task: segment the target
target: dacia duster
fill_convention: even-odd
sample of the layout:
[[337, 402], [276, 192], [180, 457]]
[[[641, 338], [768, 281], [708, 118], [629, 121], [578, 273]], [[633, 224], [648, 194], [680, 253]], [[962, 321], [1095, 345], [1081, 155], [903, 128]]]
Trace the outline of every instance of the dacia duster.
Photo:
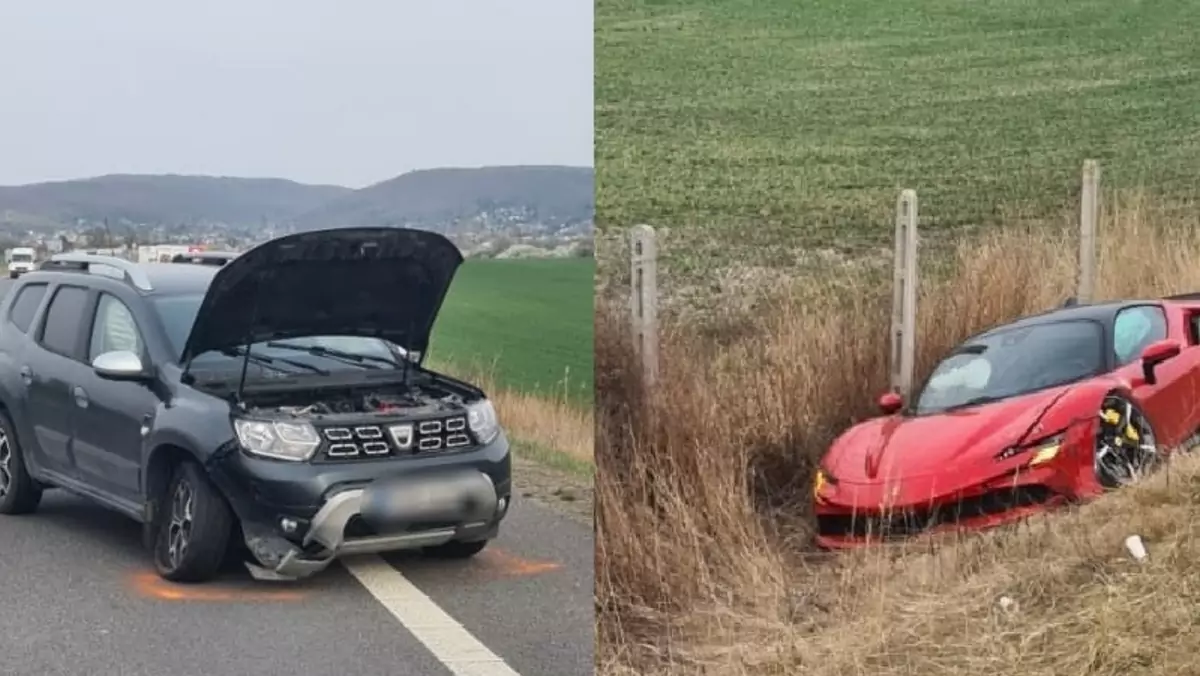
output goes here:
[[510, 451], [491, 404], [479, 388], [423, 367], [432, 327], [462, 257], [452, 242], [435, 233], [399, 228], [334, 229], [290, 235], [260, 245], [219, 266], [132, 262], [105, 256], [62, 253], [21, 278], [0, 305], [0, 514], [33, 513], [46, 489], [55, 487], [84, 496], [142, 523], [144, 538], [160, 576], [176, 582], [199, 582], [214, 578], [231, 555], [240, 554], [251, 574], [258, 579], [298, 579], [317, 573], [341, 555], [417, 548], [436, 556], [469, 558], [494, 538], [512, 500]]

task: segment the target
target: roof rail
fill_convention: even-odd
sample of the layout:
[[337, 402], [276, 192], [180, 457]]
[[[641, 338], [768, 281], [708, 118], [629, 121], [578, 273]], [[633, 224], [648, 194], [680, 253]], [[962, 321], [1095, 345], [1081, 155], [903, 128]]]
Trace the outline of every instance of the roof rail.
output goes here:
[[137, 264], [119, 257], [80, 253], [62, 253], [53, 256], [38, 267], [42, 270], [69, 271], [80, 271], [123, 280], [143, 291], [151, 291], [153, 287], [145, 271]]

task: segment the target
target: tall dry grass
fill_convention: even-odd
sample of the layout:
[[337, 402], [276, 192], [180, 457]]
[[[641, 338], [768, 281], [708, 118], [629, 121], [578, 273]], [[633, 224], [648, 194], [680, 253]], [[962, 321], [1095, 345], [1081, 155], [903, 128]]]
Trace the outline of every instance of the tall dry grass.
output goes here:
[[547, 451], [560, 452], [576, 460], [592, 462], [594, 457], [595, 419], [593, 410], [582, 406], [571, 400], [566, 391], [555, 394], [546, 392], [531, 393], [499, 387], [490, 371], [482, 368], [469, 369], [446, 367], [448, 372], [452, 371], [483, 389], [494, 404], [498, 417], [510, 436], [520, 440], [536, 444]]
[[[740, 338], [725, 345], [688, 326], [665, 325], [659, 391], [649, 395], [638, 388], [622, 310], [597, 303], [597, 508], [596, 582], [599, 670], [606, 673], [673, 673], [954, 674], [985, 669], [997, 673], [1177, 673], [1154, 667], [1154, 650], [1176, 661], [1187, 655], [1182, 632], [1200, 621], [1183, 600], [1200, 593], [1200, 575], [1183, 562], [1199, 529], [1192, 502], [1200, 495], [1200, 470], [1189, 464], [1170, 488], [1164, 478], [1039, 525], [953, 542], [936, 554], [876, 550], [816, 561], [809, 545], [808, 487], [814, 465], [832, 438], [851, 423], [874, 414], [874, 397], [886, 387], [890, 290], [829, 271], [828, 278], [802, 293], [769, 299], [754, 316], [743, 317]], [[918, 376], [952, 345], [988, 326], [1061, 304], [1074, 287], [1076, 244], [1068, 215], [1061, 223], [1006, 227], [958, 244], [919, 289]], [[1108, 199], [1100, 230], [1099, 296], [1154, 296], [1200, 289], [1200, 220], [1195, 209], [1157, 206], [1142, 194]], [[1124, 567], [1111, 562], [1127, 528], [1138, 528], [1166, 552], [1129, 580]], [[1016, 615], [997, 617], [992, 596], [1005, 589], [1018, 599]], [[1130, 629], [1139, 622], [1153, 623], [1155, 612], [1166, 613], [1171, 627]], [[1138, 647], [1142, 638], [1160, 643], [1158, 648]]]

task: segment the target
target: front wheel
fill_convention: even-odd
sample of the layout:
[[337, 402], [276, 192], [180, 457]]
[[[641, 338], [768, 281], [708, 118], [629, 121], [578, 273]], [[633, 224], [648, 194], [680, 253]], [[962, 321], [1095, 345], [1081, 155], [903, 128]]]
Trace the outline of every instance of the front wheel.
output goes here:
[[25, 465], [23, 451], [15, 435], [13, 424], [5, 414], [0, 413], [0, 514], [14, 515], [31, 513], [36, 510], [42, 497], [42, 489], [29, 474]]
[[1162, 459], [1157, 446], [1157, 439], [1149, 420], [1138, 406], [1123, 395], [1111, 394], [1105, 398], [1099, 413], [1100, 423], [1097, 434], [1093, 465], [1096, 478], [1105, 489], [1114, 489], [1136, 482], [1159, 465]]
[[490, 541], [486, 540], [469, 542], [453, 541], [439, 545], [425, 548], [424, 552], [428, 555], [436, 558], [451, 559], [465, 559], [470, 558], [481, 552]]
[[165, 496], [162, 509], [157, 517], [158, 529], [154, 550], [155, 565], [160, 576], [172, 582], [203, 582], [215, 578], [219, 573], [226, 558], [230, 536], [233, 529], [233, 517], [230, 509], [200, 468], [195, 463], [185, 462], [178, 466]]

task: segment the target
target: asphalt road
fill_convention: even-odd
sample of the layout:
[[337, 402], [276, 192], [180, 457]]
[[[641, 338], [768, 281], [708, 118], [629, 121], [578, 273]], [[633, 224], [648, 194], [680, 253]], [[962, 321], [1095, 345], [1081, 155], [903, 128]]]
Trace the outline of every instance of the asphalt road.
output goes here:
[[[0, 518], [0, 676], [303, 676], [312, 675], [395, 676], [517, 674], [524, 676], [573, 676], [593, 673], [593, 533], [586, 523], [529, 500], [516, 499], [499, 538], [474, 560], [463, 562], [434, 561], [407, 555], [361, 557], [336, 566], [303, 583], [259, 583], [237, 569], [218, 582], [197, 586], [170, 585], [153, 574], [136, 524], [61, 491], [49, 491], [35, 515]], [[0, 295], [10, 286], [0, 279]]]

